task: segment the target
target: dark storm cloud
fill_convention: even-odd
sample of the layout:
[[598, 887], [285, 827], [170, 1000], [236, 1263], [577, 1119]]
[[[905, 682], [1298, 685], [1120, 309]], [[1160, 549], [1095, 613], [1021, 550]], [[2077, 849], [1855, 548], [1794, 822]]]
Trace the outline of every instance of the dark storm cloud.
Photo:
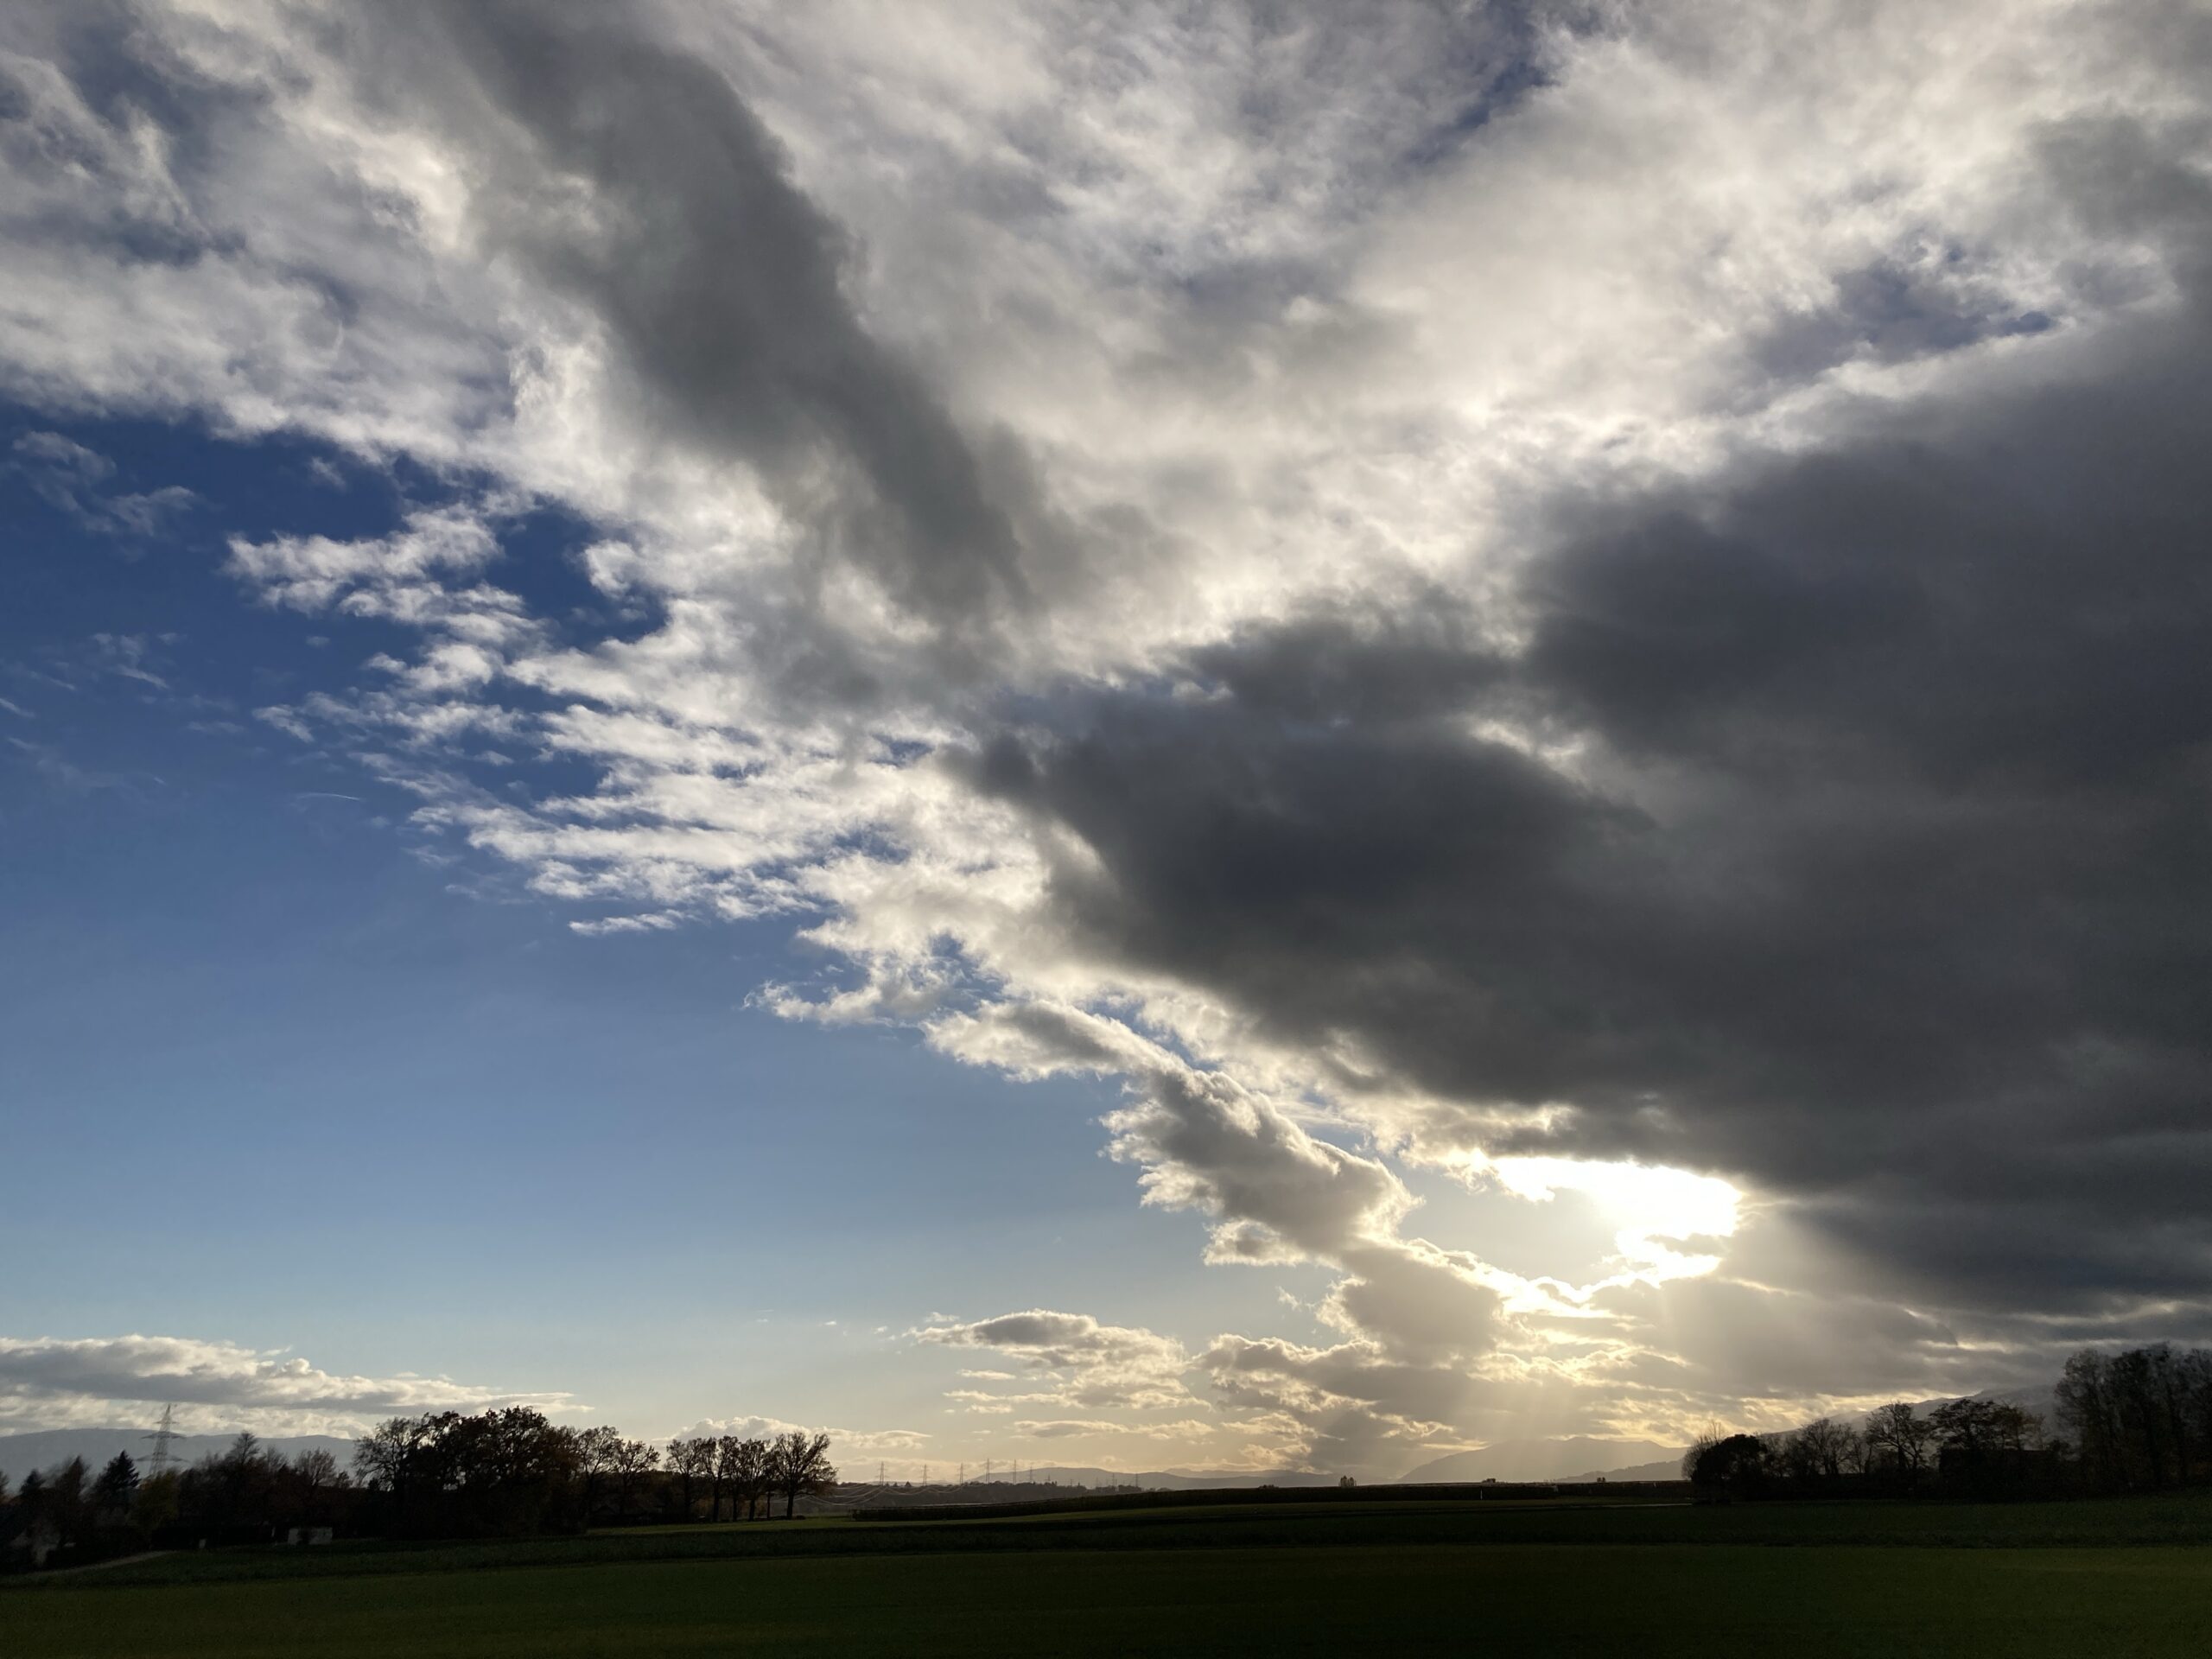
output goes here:
[[[2059, 210], [2158, 247], [2183, 302], [2121, 326], [2044, 382], [1880, 412], [1876, 428], [1687, 494], [1558, 503], [1544, 552], [1519, 579], [1524, 645], [1507, 658], [1465, 642], [1440, 606], [1413, 625], [1327, 618], [1206, 653], [1192, 664], [1215, 695], [1176, 700], [1119, 695], [1000, 741], [979, 759], [986, 787], [1081, 834], [1101, 863], [1062, 869], [1056, 893], [1068, 922], [1096, 947], [1224, 994], [1289, 1043], [1341, 1036], [1470, 1113], [1459, 1138], [1729, 1170], [1802, 1201], [1804, 1222], [1904, 1287], [1988, 1306], [2212, 1290], [2212, 575], [2205, 534], [2212, 436], [2212, 190], [2157, 130], [2120, 121], [2052, 133], [2043, 158]], [[1575, 778], [1478, 731], [1485, 715], [1579, 747]], [[1518, 1128], [1475, 1132], [1500, 1107]]]
[[1350, 721], [1370, 726], [1446, 713], [1467, 707], [1474, 694], [1503, 680], [1508, 665], [1475, 641], [1459, 596], [1435, 589], [1421, 589], [1400, 596], [1393, 606], [1377, 606], [1372, 599], [1325, 616], [1312, 617], [1192, 653], [1190, 666], [1198, 674], [1232, 695], [1245, 709], [1293, 721]]
[[706, 450], [753, 464], [786, 510], [874, 575], [899, 604], [955, 632], [982, 624], [1026, 596], [1013, 529], [986, 487], [984, 464], [913, 368], [874, 339], [855, 315], [842, 283], [853, 250], [842, 231], [791, 181], [787, 156], [721, 73], [698, 60], [645, 39], [587, 6], [472, 5], [430, 13], [486, 93], [527, 136], [531, 154], [480, 196], [493, 238], [524, 252], [556, 287], [582, 300], [602, 321], [666, 430]]

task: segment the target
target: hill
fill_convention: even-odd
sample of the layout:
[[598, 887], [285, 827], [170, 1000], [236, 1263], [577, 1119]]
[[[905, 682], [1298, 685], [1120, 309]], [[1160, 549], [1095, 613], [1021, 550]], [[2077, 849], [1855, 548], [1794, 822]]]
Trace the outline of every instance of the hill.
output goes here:
[[1023, 1478], [1027, 1483], [1056, 1483], [1061, 1485], [1101, 1487], [1136, 1485], [1147, 1490], [1205, 1490], [1251, 1487], [1265, 1484], [1281, 1486], [1335, 1485], [1338, 1476], [1297, 1471], [1236, 1471], [1173, 1470], [1127, 1472], [1084, 1466], [1048, 1466], [1029, 1469]]
[[1678, 1454], [1652, 1463], [1603, 1470], [1592, 1471], [1566, 1478], [1570, 1482], [1603, 1480], [1616, 1483], [1681, 1480], [1681, 1456]]
[[[1644, 1440], [1618, 1440], [1574, 1437], [1562, 1440], [1505, 1441], [1471, 1451], [1455, 1452], [1418, 1465], [1398, 1478], [1401, 1484], [1458, 1482], [1560, 1480], [1605, 1475], [1608, 1478], [1675, 1478], [1681, 1451]], [[1663, 1461], [1667, 1471], [1662, 1475], [1639, 1474], [1633, 1471]]]

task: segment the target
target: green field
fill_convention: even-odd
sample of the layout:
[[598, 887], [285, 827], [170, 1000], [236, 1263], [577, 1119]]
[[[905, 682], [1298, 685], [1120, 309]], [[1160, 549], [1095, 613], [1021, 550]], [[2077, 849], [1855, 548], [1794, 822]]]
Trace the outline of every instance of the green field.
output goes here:
[[639, 1655], [736, 1653], [1021, 1653], [1467, 1651], [1670, 1654], [2201, 1655], [2212, 1652], [2212, 1549], [2201, 1541], [2212, 1504], [2177, 1501], [2007, 1506], [1848, 1505], [1694, 1510], [1426, 1503], [1309, 1506], [1293, 1512], [1233, 1506], [997, 1522], [874, 1525], [840, 1522], [658, 1530], [538, 1543], [187, 1554], [0, 1590], [0, 1653], [49, 1656]]

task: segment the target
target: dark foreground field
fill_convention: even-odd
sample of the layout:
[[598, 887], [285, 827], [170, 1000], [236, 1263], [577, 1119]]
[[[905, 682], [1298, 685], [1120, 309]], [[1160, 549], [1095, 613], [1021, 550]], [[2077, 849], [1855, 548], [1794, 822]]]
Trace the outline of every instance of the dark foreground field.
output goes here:
[[2171, 1503], [1963, 1508], [1863, 1505], [1712, 1511], [1414, 1505], [1282, 1514], [1224, 1509], [926, 1526], [871, 1526], [831, 1521], [754, 1529], [694, 1529], [516, 1547], [174, 1557], [0, 1591], [0, 1653], [49, 1656], [654, 1655], [734, 1653], [1068, 1654], [1433, 1651], [1675, 1654], [2201, 1655], [2212, 1651], [2212, 1550], [2200, 1542], [2088, 1544], [2083, 1539], [2201, 1538], [2208, 1506]]

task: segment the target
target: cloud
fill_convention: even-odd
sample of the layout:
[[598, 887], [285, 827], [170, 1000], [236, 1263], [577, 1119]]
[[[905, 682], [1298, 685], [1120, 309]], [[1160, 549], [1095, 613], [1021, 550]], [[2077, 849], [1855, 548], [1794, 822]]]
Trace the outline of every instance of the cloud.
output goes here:
[[403, 528], [390, 536], [340, 542], [322, 536], [282, 536], [263, 543], [233, 537], [226, 569], [270, 604], [309, 613], [334, 607], [353, 614], [393, 617], [420, 623], [442, 610], [448, 598], [444, 582], [474, 576], [498, 558], [500, 548], [492, 529], [481, 518], [462, 509], [422, 510], [410, 514]]
[[1382, 1165], [1314, 1139], [1265, 1098], [1243, 1089], [1227, 1075], [1167, 1069], [1144, 1079], [1137, 1101], [1108, 1116], [1114, 1156], [1141, 1166], [1147, 1201], [1173, 1208], [1190, 1208], [1230, 1218], [1216, 1232], [1210, 1255], [1215, 1260], [1265, 1262], [1335, 1256], [1354, 1241], [1387, 1233], [1412, 1202], [1396, 1179]]
[[156, 643], [143, 633], [121, 634], [102, 632], [92, 635], [88, 665], [93, 672], [134, 681], [159, 691], [169, 690], [169, 682], [153, 667]]
[[272, 1433], [352, 1433], [385, 1416], [445, 1409], [473, 1410], [518, 1404], [563, 1414], [584, 1409], [565, 1393], [519, 1393], [412, 1375], [381, 1378], [325, 1373], [302, 1357], [219, 1341], [137, 1336], [75, 1339], [0, 1338], [0, 1420], [27, 1428], [149, 1421], [156, 1406], [175, 1404], [179, 1427], [210, 1432], [242, 1427]]
[[1057, 1439], [1113, 1433], [1124, 1431], [1124, 1426], [1113, 1421], [1096, 1420], [1023, 1420], [1012, 1425], [1016, 1433], [1031, 1438], [1042, 1439]]
[[681, 913], [675, 912], [657, 912], [632, 915], [615, 916], [593, 920], [572, 920], [569, 925], [571, 931], [588, 937], [611, 934], [662, 931], [679, 926], [683, 918]]
[[199, 504], [200, 498], [188, 487], [173, 485], [146, 492], [115, 492], [108, 486], [117, 470], [111, 459], [59, 433], [35, 429], [16, 438], [12, 445], [13, 468], [39, 496], [90, 530], [145, 538], [158, 533], [169, 521]]
[[[1090, 1408], [1116, 1407], [1138, 1410], [1189, 1404], [1189, 1396], [1180, 1379], [1191, 1363], [1179, 1343], [1145, 1329], [1104, 1325], [1091, 1316], [1033, 1309], [970, 1322], [932, 1324], [911, 1332], [914, 1341], [931, 1345], [989, 1350], [1022, 1361], [1030, 1373], [1047, 1373], [1055, 1385], [1045, 1391], [1010, 1394], [965, 1389], [950, 1396], [966, 1401], [971, 1409], [988, 1410], [995, 1403], [1051, 1401]], [[963, 1370], [971, 1378], [986, 1374]]]
[[1387, 1357], [1371, 1343], [1355, 1341], [1325, 1349], [1282, 1340], [1226, 1335], [1217, 1338], [1198, 1359], [1217, 1397], [1235, 1408], [1274, 1420], [1278, 1463], [1335, 1472], [1394, 1476], [1418, 1459], [1419, 1451], [1454, 1422], [1479, 1423], [1484, 1384], [1460, 1364], [1414, 1364]]
[[[1200, 1351], [1210, 1385], [1322, 1466], [1382, 1468], [1440, 1433], [1770, 1404], [1824, 1363], [1871, 1389], [2047, 1351], [2031, 1321], [2151, 1335], [2212, 1305], [2202, 941], [2206, 683], [2200, 458], [2212, 433], [2208, 31], [2185, 8], [1869, 6], [1819, 14], [1713, 3], [1646, 14], [1244, 14], [907, 11], [866, 31], [823, 17], [476, 8], [410, 30], [281, 14], [143, 16], [99, 37], [26, 14], [4, 24], [10, 309], [0, 321], [0, 385], [38, 410], [196, 418], [233, 437], [286, 430], [418, 470], [436, 486], [382, 534], [239, 536], [231, 569], [272, 607], [353, 615], [390, 638], [359, 684], [257, 712], [415, 793], [414, 825], [623, 934], [698, 919], [789, 916], [830, 966], [760, 1001], [791, 1017], [910, 1023], [940, 1052], [1014, 1076], [1112, 1075], [1128, 1090], [1103, 1127], [1147, 1201], [1206, 1216], [1214, 1262], [1323, 1263], [1325, 1343], [1224, 1336]], [[1067, 1423], [1185, 1398], [1187, 1351], [1148, 1332], [1039, 1311], [918, 1334], [1062, 1373]], [[1552, 1192], [1613, 1208], [1616, 1255], [1590, 1284], [1505, 1273], [1415, 1203], [1415, 1171], [1461, 1176], [1507, 1227]], [[513, 527], [548, 503], [588, 526], [582, 574], [621, 626], [537, 614]], [[558, 791], [482, 776], [485, 735], [560, 766]], [[99, 461], [41, 436], [18, 461], [78, 496]], [[1855, 1335], [1848, 1356], [1807, 1334], [1822, 1306]], [[107, 99], [119, 60], [160, 99]]]
[[[2206, 346], [2196, 304], [2120, 327], [2092, 353], [2072, 353], [1882, 417], [1812, 454], [1758, 459], [1718, 480], [1561, 503], [1554, 550], [1530, 565], [1516, 595], [1526, 648], [1435, 680], [1430, 707], [1367, 718], [1355, 696], [1294, 724], [1244, 697], [1092, 700], [1076, 730], [1032, 735], [985, 772], [995, 789], [1088, 849], [1054, 872], [1058, 925], [1123, 977], [1196, 983], [1243, 1012], [1269, 1044], [1338, 1044], [1391, 1094], [1460, 1103], [1395, 1119], [1427, 1145], [1688, 1165], [1796, 1198], [1861, 1253], [1896, 1243], [1926, 1275], [1943, 1255], [1894, 1223], [1900, 1206], [1948, 1230], [2002, 1228], [2019, 1269], [2000, 1287], [2004, 1244], [1959, 1256], [1948, 1297], [2065, 1294], [2014, 1217], [2030, 1194], [2077, 1222], [2110, 1289], [2203, 1287], [2185, 1192], [2209, 1148], [2196, 1109], [2212, 1062], [2171, 993], [2203, 968], [2160, 919], [2202, 884], [2172, 854], [2201, 823], [2206, 668], [2186, 636], [2205, 595], [2187, 537], [2204, 405], [2186, 391]], [[2142, 132], [2055, 134], [2049, 166], [2091, 168], [2103, 190], [2139, 207], [2177, 272], [2200, 269], [2203, 192], [2153, 185]], [[1486, 732], [1501, 723], [1574, 748], [1568, 765]], [[2154, 1219], [2182, 1230], [2158, 1261], [2124, 1249]]]
[[[648, 423], [717, 458], [750, 463], [789, 517], [809, 525], [823, 556], [852, 563], [884, 586], [892, 602], [956, 632], [1022, 598], [1012, 527], [984, 489], [978, 458], [921, 377], [862, 327], [843, 290], [846, 237], [792, 182], [780, 146], [723, 77], [690, 54], [668, 49], [577, 8], [492, 5], [446, 15], [441, 23], [486, 98], [526, 133], [529, 144], [483, 198], [484, 232], [589, 310], [641, 397]], [[587, 212], [576, 213], [578, 185], [588, 191]]]
[[113, 461], [91, 448], [60, 434], [47, 431], [32, 431], [20, 436], [13, 442], [13, 450], [18, 456], [41, 463], [54, 474], [89, 484], [99, 482], [114, 474]]
[[1063, 1439], [1134, 1433], [1148, 1438], [1173, 1440], [1208, 1439], [1219, 1433], [1219, 1424], [1192, 1419], [1175, 1421], [1130, 1424], [1103, 1420], [1060, 1419], [1053, 1420], [1019, 1420], [1011, 1426], [1015, 1433], [1033, 1439]]
[[[671, 1440], [732, 1437], [770, 1439], [787, 1432], [826, 1433], [832, 1438], [831, 1457], [910, 1458], [926, 1451], [931, 1437], [926, 1432], [902, 1429], [859, 1429], [836, 1427], [823, 1430], [770, 1417], [750, 1415], [715, 1419], [702, 1419], [672, 1434]], [[860, 1471], [849, 1470], [846, 1478], [860, 1478]]]

